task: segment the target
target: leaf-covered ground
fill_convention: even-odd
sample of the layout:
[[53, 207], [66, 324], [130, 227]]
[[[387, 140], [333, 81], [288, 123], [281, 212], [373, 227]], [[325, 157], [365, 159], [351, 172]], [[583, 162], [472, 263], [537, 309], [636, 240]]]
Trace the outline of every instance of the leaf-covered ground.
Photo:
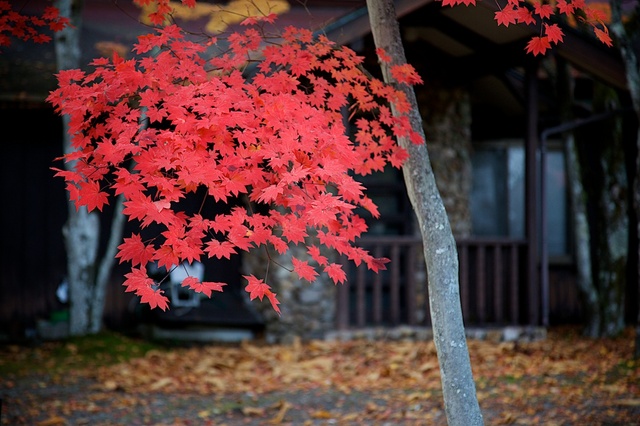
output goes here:
[[[240, 425], [290, 424], [295, 425], [364, 424], [379, 425], [436, 425], [445, 424], [435, 347], [432, 342], [315, 342], [285, 346], [250, 344], [235, 346], [162, 347], [111, 334], [92, 338], [41, 345], [35, 348], [12, 346], [0, 347], [0, 388], [2, 425]], [[640, 425], [640, 362], [633, 359], [633, 333], [631, 329], [620, 338], [597, 341], [581, 338], [575, 330], [551, 330], [547, 340], [533, 343], [496, 343], [470, 340], [469, 345], [479, 399], [487, 424], [604, 425]]]

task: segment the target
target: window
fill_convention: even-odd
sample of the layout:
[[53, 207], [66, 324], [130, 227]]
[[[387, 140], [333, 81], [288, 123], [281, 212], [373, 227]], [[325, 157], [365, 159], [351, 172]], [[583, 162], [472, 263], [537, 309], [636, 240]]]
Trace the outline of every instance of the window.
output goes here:
[[547, 232], [546, 240], [549, 256], [561, 256], [569, 254], [569, 232], [568, 191], [566, 178], [565, 157], [564, 152], [557, 146], [551, 145], [547, 147], [546, 160], [545, 188], [546, 192]]
[[[522, 141], [512, 140], [476, 144], [472, 155], [473, 179], [470, 204], [472, 221], [472, 234], [478, 236], [502, 236], [516, 238], [525, 238], [525, 155]], [[547, 236], [548, 252], [550, 256], [561, 256], [569, 254], [569, 238], [567, 189], [564, 153], [560, 145], [549, 143], [547, 148], [545, 182], [546, 192]]]
[[475, 147], [472, 156], [472, 185], [470, 205], [472, 221], [472, 233], [477, 236], [507, 236], [515, 238], [524, 238], [524, 150], [521, 144], [503, 142], [499, 144], [484, 144]]

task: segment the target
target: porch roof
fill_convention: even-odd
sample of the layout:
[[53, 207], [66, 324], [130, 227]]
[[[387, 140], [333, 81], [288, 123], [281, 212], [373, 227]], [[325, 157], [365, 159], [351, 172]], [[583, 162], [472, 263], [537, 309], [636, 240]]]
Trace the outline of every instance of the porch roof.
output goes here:
[[[401, 21], [405, 38], [418, 39], [441, 51], [454, 60], [462, 70], [480, 73], [489, 66], [516, 65], [524, 61], [524, 48], [529, 39], [539, 33], [539, 26], [512, 25], [508, 27], [498, 26], [494, 19], [494, 14], [498, 8], [497, 2], [480, 2], [475, 6], [442, 7], [441, 3], [433, 0], [396, 0], [396, 12]], [[557, 54], [571, 63], [578, 69], [607, 84], [620, 89], [626, 89], [626, 78], [623, 64], [617, 51], [602, 44], [590, 34], [560, 23], [565, 35], [564, 41], [553, 48]], [[347, 44], [369, 33], [370, 29], [366, 6], [362, 7], [333, 21], [324, 28], [329, 38], [341, 44]]]
[[[507, 28], [497, 26], [493, 16], [497, 6], [492, 2], [480, 2], [474, 7], [445, 7], [433, 0], [396, 0], [396, 11], [401, 20], [405, 38], [427, 44], [443, 54], [454, 70], [479, 75], [519, 65], [528, 59], [523, 49], [529, 38], [540, 30], [535, 26], [512, 25]], [[0, 100], [30, 100], [41, 102], [55, 86], [55, 57], [53, 44], [41, 45], [16, 42], [0, 54]], [[327, 34], [329, 38], [341, 44], [354, 43], [370, 32], [365, 0], [309, 0], [302, 2], [279, 0], [283, 5], [278, 22], [281, 26], [291, 25], [310, 28]], [[148, 31], [148, 27], [137, 22], [141, 11], [130, 2], [114, 2], [110, 0], [94, 0], [85, 4], [82, 34], [83, 63], [89, 63], [91, 59], [111, 48], [130, 48], [139, 34]], [[592, 36], [564, 25], [565, 41], [553, 49], [556, 53], [570, 62], [578, 69], [616, 88], [626, 88], [624, 68], [617, 51], [602, 45]], [[187, 17], [177, 22], [187, 28], [203, 29], [208, 18], [204, 15], [195, 18]], [[43, 4], [43, 0], [37, 0], [26, 3], [35, 12]], [[220, 4], [228, 5], [234, 2], [204, 1], [200, 2], [212, 8]]]

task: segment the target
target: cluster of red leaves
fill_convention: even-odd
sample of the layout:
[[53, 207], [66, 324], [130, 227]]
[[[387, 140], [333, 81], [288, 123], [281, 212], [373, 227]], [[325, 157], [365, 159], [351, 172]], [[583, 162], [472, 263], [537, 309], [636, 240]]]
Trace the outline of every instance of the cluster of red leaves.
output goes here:
[[[507, 27], [511, 24], [540, 25], [540, 35], [532, 37], [526, 47], [526, 51], [535, 55], [544, 54], [552, 45], [563, 41], [564, 33], [557, 23], [548, 23], [552, 16], [556, 14], [565, 15], [569, 17], [578, 17], [579, 20], [592, 27], [595, 35], [600, 41], [608, 46], [612, 46], [612, 41], [605, 23], [606, 17], [602, 10], [586, 6], [586, 0], [556, 0], [554, 6], [543, 0], [506, 0], [506, 4], [495, 13], [495, 19], [498, 24]], [[475, 5], [477, 0], [441, 0], [444, 6], [467, 5]]]
[[5, 0], [0, 0], [0, 46], [9, 46], [11, 43], [11, 37], [26, 41], [30, 40], [36, 43], [46, 43], [51, 41], [51, 37], [43, 33], [42, 30], [48, 29], [55, 32], [63, 29], [70, 24], [68, 18], [61, 17], [57, 8], [53, 7], [46, 7], [41, 16], [28, 16], [12, 9], [10, 2]]
[[[78, 206], [101, 210], [111, 196], [121, 194], [125, 197], [124, 213], [147, 229], [161, 229], [153, 238], [144, 239], [136, 233], [120, 244], [118, 257], [133, 264], [123, 285], [153, 307], [167, 308], [168, 300], [146, 272], [149, 261], [169, 270], [182, 262], [195, 262], [203, 257], [226, 258], [239, 252], [261, 249], [283, 253], [292, 245], [304, 244], [311, 260], [295, 259], [291, 268], [302, 279], [312, 281], [323, 271], [337, 284], [347, 278], [340, 264], [330, 262], [319, 250], [321, 245], [375, 271], [384, 268], [384, 263], [353, 243], [368, 227], [355, 210], [362, 207], [378, 217], [377, 209], [352, 175], [380, 171], [388, 164], [399, 167], [408, 154], [395, 143], [395, 137], [407, 137], [418, 143], [423, 141], [411, 128], [408, 118], [409, 106], [403, 93], [366, 74], [360, 67], [362, 60], [350, 49], [337, 46], [324, 37], [313, 39], [311, 31], [289, 27], [275, 38], [266, 36], [261, 27], [247, 25], [274, 20], [271, 14], [262, 20], [248, 19], [246, 30], [200, 44], [190, 41], [179, 27], [171, 25], [141, 37], [134, 48], [137, 59], [95, 59], [93, 72], [66, 69], [58, 74], [59, 87], [47, 98], [60, 113], [70, 116], [69, 129], [76, 150], [64, 158], [76, 166], [71, 170], [56, 170], [66, 181], [71, 200]], [[180, 200], [199, 191], [219, 203], [241, 198], [246, 203], [209, 218], [180, 208]], [[278, 302], [269, 285], [255, 276], [246, 276], [251, 299], [267, 297], [278, 312]], [[183, 285], [210, 294], [210, 290], [222, 290], [220, 283], [198, 283], [191, 280]], [[407, 66], [395, 71], [399, 80], [416, 84], [420, 78]], [[347, 136], [346, 116], [355, 124], [353, 140]], [[401, 116], [394, 118], [389, 107], [392, 103]]]
[[[134, 3], [142, 7], [143, 6], [154, 5], [155, 7], [154, 11], [149, 14], [149, 18], [151, 23], [155, 25], [161, 25], [165, 22], [167, 17], [173, 12], [172, 8], [170, 4], [170, 0], [134, 0]], [[195, 7], [196, 4], [196, 0], [181, 0], [182, 4], [189, 7]]]

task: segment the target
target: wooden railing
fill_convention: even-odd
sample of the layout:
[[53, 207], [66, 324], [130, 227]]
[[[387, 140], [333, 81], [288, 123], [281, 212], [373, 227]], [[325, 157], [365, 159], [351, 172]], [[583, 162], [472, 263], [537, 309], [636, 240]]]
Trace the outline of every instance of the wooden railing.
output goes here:
[[[396, 236], [390, 237], [368, 237], [359, 241], [359, 245], [369, 250], [375, 257], [389, 257], [388, 269], [377, 274], [367, 270], [364, 266], [356, 267], [350, 262], [343, 263], [348, 275], [347, 283], [338, 287], [337, 304], [337, 329], [344, 329], [352, 327], [410, 325], [430, 325], [426, 274], [422, 252], [422, 241], [416, 237]], [[480, 239], [480, 238], [458, 240], [457, 244], [460, 269], [460, 295], [465, 324], [470, 325], [505, 324], [523, 324], [530, 309], [539, 309], [526, 304], [528, 280], [526, 274], [526, 241], [504, 238]]]

